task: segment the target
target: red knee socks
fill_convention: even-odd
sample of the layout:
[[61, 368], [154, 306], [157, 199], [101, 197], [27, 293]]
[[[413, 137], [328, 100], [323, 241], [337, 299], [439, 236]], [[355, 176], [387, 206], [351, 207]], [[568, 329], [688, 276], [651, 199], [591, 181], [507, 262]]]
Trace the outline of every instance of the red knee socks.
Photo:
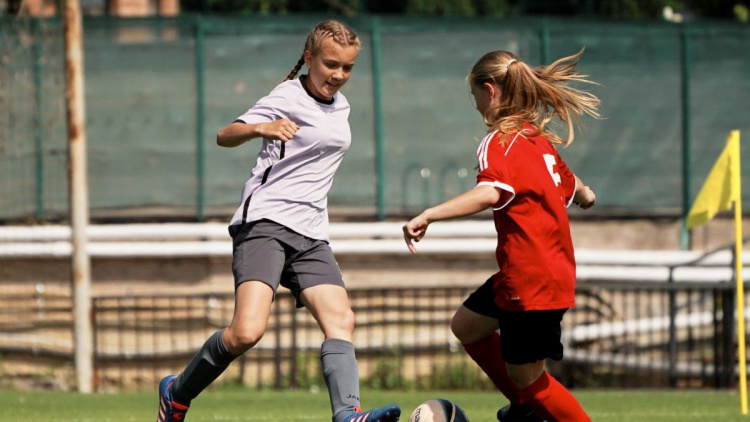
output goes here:
[[506, 365], [502, 355], [499, 332], [494, 332], [493, 334], [479, 341], [468, 344], [462, 344], [465, 350], [487, 375], [498, 389], [514, 404], [523, 403], [535, 410], [539, 415], [545, 418], [550, 422], [590, 422], [591, 420], [571, 393], [556, 380], [545, 371], [535, 382], [522, 390], [511, 380], [507, 372]]
[[591, 422], [591, 420], [571, 393], [562, 385], [545, 371], [536, 381], [527, 387], [520, 391], [521, 400], [528, 406], [535, 410], [537, 414], [545, 418], [550, 422]]
[[494, 332], [489, 336], [476, 342], [462, 345], [471, 358], [475, 361], [496, 386], [508, 399], [511, 403], [515, 404], [519, 403], [521, 398], [519, 389], [516, 385], [510, 378], [508, 374], [501, 350], [500, 337], [499, 332]]

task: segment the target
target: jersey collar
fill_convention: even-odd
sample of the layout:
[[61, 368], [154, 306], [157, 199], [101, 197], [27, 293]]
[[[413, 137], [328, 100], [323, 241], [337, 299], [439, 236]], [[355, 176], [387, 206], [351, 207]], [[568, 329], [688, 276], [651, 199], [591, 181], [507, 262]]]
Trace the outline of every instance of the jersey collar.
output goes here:
[[299, 78], [302, 86], [306, 93], [317, 102], [328, 105], [332, 105], [334, 102], [334, 98], [329, 99], [331, 100], [326, 100], [319, 97], [318, 97], [311, 92], [306, 85], [305, 80], [307, 79], [308, 75], [301, 75]]

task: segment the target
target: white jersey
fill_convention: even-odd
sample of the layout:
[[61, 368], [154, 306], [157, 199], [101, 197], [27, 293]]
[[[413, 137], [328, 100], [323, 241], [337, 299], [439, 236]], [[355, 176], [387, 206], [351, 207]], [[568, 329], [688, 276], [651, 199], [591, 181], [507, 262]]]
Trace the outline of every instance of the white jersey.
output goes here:
[[329, 236], [327, 197], [335, 173], [351, 143], [351, 133], [348, 121], [350, 106], [343, 94], [336, 92], [331, 103], [327, 104], [313, 98], [299, 79], [282, 82], [267, 96], [261, 99], [236, 120], [251, 124], [269, 122], [286, 117], [301, 127], [288, 142], [264, 138], [262, 147], [250, 177], [243, 187], [241, 204], [231, 220], [230, 227], [262, 219], [271, 220], [307, 237], [328, 241]]

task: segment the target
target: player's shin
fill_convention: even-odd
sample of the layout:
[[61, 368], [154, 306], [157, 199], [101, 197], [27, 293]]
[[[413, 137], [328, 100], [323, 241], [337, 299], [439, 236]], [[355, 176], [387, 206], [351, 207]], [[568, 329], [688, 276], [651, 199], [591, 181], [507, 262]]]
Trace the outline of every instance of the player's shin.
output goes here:
[[210, 337], [181, 374], [175, 380], [171, 388], [171, 392], [175, 401], [184, 405], [189, 406], [191, 401], [220, 375], [237, 356], [233, 355], [227, 348], [222, 338], [222, 334], [224, 330], [219, 330]]
[[462, 345], [471, 358], [475, 361], [490, 379], [493, 383], [508, 399], [513, 404], [520, 402], [520, 393], [519, 389], [511, 379], [508, 374], [502, 352], [499, 333], [496, 331], [489, 336], [476, 342]]
[[341, 339], [329, 338], [324, 341], [321, 348], [321, 359], [323, 374], [329, 393], [334, 421], [342, 420], [360, 404], [359, 391], [359, 380], [358, 369], [353, 343]]

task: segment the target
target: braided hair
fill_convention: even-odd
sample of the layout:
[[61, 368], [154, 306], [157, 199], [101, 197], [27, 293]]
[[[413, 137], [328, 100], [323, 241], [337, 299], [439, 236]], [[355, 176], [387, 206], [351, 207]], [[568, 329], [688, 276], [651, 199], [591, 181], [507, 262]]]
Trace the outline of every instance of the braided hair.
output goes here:
[[314, 55], [320, 50], [323, 40], [329, 37], [341, 46], [355, 46], [359, 49], [361, 45], [360, 40], [355, 31], [347, 25], [335, 20], [326, 20], [317, 24], [310, 32], [307, 37], [302, 55], [292, 70], [284, 81], [292, 80], [297, 74], [304, 64], [304, 51], [309, 51]]

